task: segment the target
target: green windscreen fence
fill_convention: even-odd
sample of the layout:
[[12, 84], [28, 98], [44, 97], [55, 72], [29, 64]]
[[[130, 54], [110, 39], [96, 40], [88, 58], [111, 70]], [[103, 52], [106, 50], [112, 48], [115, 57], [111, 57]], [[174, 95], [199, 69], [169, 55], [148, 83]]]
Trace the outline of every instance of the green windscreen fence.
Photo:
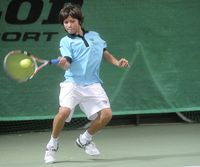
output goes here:
[[[124, 69], [120, 69], [113, 66], [104, 61], [102, 63], [101, 78], [105, 81], [103, 85], [110, 99], [114, 115], [157, 113], [196, 111], [200, 110], [200, 19], [200, 0], [85, 0], [82, 7], [85, 18], [84, 23], [84, 29], [98, 31], [107, 42], [109, 51], [118, 58], [123, 57], [127, 58], [130, 64], [130, 68]], [[5, 55], [11, 50], [19, 49], [23, 50], [27, 50], [45, 59], [50, 59], [59, 56], [59, 41], [66, 33], [61, 25], [57, 21], [59, 11], [65, 1], [47, 0], [9, 0], [5, 1], [0, 1], [0, 58], [1, 65], [0, 72], [0, 121], [13, 120], [27, 120], [48, 119], [53, 118], [58, 108], [59, 83], [63, 80], [64, 71], [55, 66], [48, 67], [41, 71], [35, 78], [24, 83], [19, 84], [9, 79], [3, 69], [3, 60]], [[83, 115], [79, 108], [77, 107], [74, 117], [82, 117]]]

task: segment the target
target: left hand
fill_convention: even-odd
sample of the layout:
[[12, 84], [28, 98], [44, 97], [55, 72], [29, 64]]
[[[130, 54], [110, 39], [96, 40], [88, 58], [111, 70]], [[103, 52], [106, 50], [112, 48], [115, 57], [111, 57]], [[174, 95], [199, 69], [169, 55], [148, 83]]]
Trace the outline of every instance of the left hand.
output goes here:
[[127, 61], [125, 58], [121, 58], [118, 62], [118, 67], [122, 67], [121, 68], [125, 67], [129, 67], [128, 59]]

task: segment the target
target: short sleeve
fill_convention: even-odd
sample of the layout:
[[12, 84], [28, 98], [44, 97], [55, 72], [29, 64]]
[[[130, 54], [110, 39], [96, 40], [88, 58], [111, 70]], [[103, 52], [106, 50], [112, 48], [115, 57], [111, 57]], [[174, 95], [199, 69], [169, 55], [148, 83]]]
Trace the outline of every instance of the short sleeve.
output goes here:
[[59, 47], [60, 51], [60, 52], [63, 57], [66, 56], [72, 58], [72, 54], [70, 46], [67, 40], [65, 39], [67, 38], [62, 38], [60, 41], [60, 49]]
[[107, 47], [107, 42], [105, 40], [103, 43], [104, 49], [108, 48]]
[[107, 47], [107, 42], [98, 34], [100, 33], [96, 33], [99, 37], [101, 40], [103, 45], [103, 49], [106, 49]]

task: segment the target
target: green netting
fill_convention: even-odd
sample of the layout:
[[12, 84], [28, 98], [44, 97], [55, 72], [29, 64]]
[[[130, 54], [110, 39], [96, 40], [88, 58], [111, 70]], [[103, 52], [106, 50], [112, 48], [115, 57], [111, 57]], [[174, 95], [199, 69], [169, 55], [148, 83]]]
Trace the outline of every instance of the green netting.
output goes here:
[[[126, 69], [118, 69], [109, 65], [108, 63], [103, 62], [101, 75], [104, 82], [104, 86], [110, 98], [114, 115], [173, 112], [196, 111], [200, 110], [200, 72], [199, 68], [200, 60], [200, 37], [199, 33], [200, 27], [200, 0], [105, 0], [85, 0], [83, 6], [83, 10], [85, 17], [85, 23], [84, 25], [86, 29], [98, 31], [108, 43], [108, 48], [112, 53], [118, 57], [126, 57], [130, 62], [130, 68]], [[53, 118], [57, 110], [58, 104], [59, 82], [63, 80], [63, 71], [55, 67], [48, 67], [32, 80], [26, 83], [18, 84], [8, 78], [1, 67], [0, 74], [0, 120], [28, 120]], [[1, 20], [0, 25], [1, 29], [0, 36], [0, 59], [2, 64], [4, 55], [11, 50], [16, 49], [27, 50], [40, 56], [47, 59], [52, 58], [59, 55], [59, 40], [65, 33], [62, 27], [58, 24], [42, 24], [42, 20], [46, 18], [51, 6], [50, 1], [45, 1], [40, 17], [33, 24], [15, 25], [5, 22], [6, 10], [11, 1], [7, 1], [0, 1]], [[17, 32], [21, 35], [17, 41], [6, 41], [8, 32]], [[38, 38], [30, 38], [25, 42], [25, 33], [37, 32]], [[55, 32], [50, 41], [46, 40], [45, 32]], [[25, 10], [19, 10], [19, 17], [24, 16], [30, 8], [22, 8]], [[74, 116], [79, 117], [83, 116], [78, 108]], [[17, 33], [8, 38], [15, 39]], [[22, 5], [29, 5], [25, 3]]]

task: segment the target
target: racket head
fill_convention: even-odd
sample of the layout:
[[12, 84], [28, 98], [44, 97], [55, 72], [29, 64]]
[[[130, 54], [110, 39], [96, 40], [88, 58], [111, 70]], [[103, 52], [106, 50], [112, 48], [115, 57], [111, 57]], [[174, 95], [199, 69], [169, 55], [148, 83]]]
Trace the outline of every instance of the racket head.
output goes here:
[[[5, 56], [3, 65], [5, 70], [9, 77], [16, 81], [20, 83], [23, 82], [27, 81], [32, 75], [37, 67], [37, 63], [36, 62], [31, 56], [31, 54], [25, 51], [17, 50], [15, 50], [10, 52]], [[29, 59], [31, 61], [31, 65], [26, 68], [21, 67], [20, 65], [20, 61], [24, 59]]]

